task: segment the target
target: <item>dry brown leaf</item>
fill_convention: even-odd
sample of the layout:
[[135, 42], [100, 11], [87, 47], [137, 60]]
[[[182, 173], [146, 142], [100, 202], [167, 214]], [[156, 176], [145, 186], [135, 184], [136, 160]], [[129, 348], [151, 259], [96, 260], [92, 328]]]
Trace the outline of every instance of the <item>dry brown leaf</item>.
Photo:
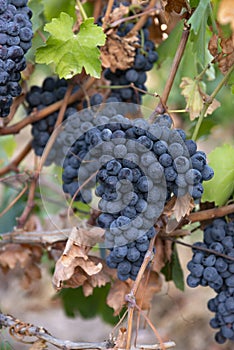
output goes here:
[[88, 277], [80, 267], [76, 267], [74, 273], [70, 279], [66, 281], [65, 282], [63, 286], [65, 288], [76, 288], [83, 285], [87, 279]]
[[128, 283], [123, 281], [117, 280], [116, 280], [111, 287], [107, 297], [107, 305], [114, 309], [114, 316], [118, 315], [126, 303], [125, 299], [125, 295], [129, 293], [130, 292], [130, 288]]
[[230, 23], [232, 31], [234, 32], [234, 5], [233, 0], [221, 0], [218, 11], [217, 16], [219, 23], [225, 25], [229, 23]]
[[140, 304], [140, 306], [142, 310], [146, 310], [150, 309], [152, 300], [155, 294], [156, 293], [160, 292], [162, 287], [162, 279], [158, 273], [154, 271], [150, 271], [150, 273], [149, 278], [147, 272], [143, 278], [142, 277], [141, 283], [137, 291], [136, 297], [136, 301], [139, 306]]
[[190, 7], [188, 3], [188, 1], [184, 0], [163, 0], [163, 4], [166, 12], [170, 13], [174, 11], [175, 12], [179, 14], [180, 12], [181, 14], [182, 9], [185, 8], [190, 11]]
[[3, 247], [5, 248], [1, 250], [0, 255], [0, 266], [4, 269], [14, 269], [17, 265], [21, 267], [21, 268], [25, 268], [29, 263], [31, 260], [31, 251], [30, 249], [18, 244], [10, 244]]
[[41, 247], [37, 246], [30, 246], [25, 244], [19, 245], [21, 244], [9, 244], [5, 246], [0, 250], [0, 266], [4, 272], [8, 272], [8, 271], [16, 268], [20, 268], [22, 272], [21, 283], [23, 288], [28, 288], [33, 281], [41, 278], [41, 273], [40, 268], [36, 265], [40, 260], [42, 255], [42, 251]]
[[158, 236], [157, 236], [155, 244], [156, 253], [154, 257], [152, 266], [152, 270], [158, 273], [160, 273], [161, 269], [165, 266], [166, 262], [165, 255], [165, 248], [164, 241]]
[[103, 239], [104, 231], [97, 228], [92, 228], [89, 230], [73, 228], [69, 238], [66, 243], [66, 245], [62, 254], [56, 263], [52, 281], [56, 289], [60, 289], [62, 286], [74, 288], [84, 285], [84, 292], [88, 295], [92, 294], [92, 290], [97, 286], [102, 286], [110, 281], [110, 276], [107, 272], [103, 270], [103, 264], [101, 263], [101, 259], [88, 255], [88, 251], [90, 250], [90, 246], [87, 247], [87, 243], [92, 246]]
[[106, 44], [101, 47], [101, 55], [102, 65], [106, 68], [110, 68], [111, 71], [114, 72], [118, 69], [124, 70], [130, 68], [133, 64], [136, 52], [135, 48], [139, 46], [139, 40], [135, 32], [131, 32], [125, 36], [121, 37], [116, 34], [116, 30], [111, 29], [106, 33], [107, 37]]
[[189, 193], [188, 193], [181, 197], [178, 197], [172, 210], [172, 212], [174, 215], [178, 223], [184, 216], [185, 216], [189, 214], [194, 207], [194, 203], [193, 199], [190, 195]]
[[[219, 35], [214, 34], [211, 38], [209, 42], [208, 48], [211, 54], [214, 58], [214, 61], [218, 63], [219, 68], [221, 72], [225, 75], [229, 69], [233, 66], [234, 62], [234, 33], [231, 38], [230, 36], [229, 38], [224, 38], [223, 35], [221, 28], [218, 26], [219, 31]], [[220, 50], [220, 46], [221, 48], [221, 53]]]
[[129, 13], [129, 8], [128, 6], [124, 6], [124, 5], [120, 3], [119, 7], [115, 8], [110, 15], [110, 22], [112, 23], [118, 20], [123, 18], [123, 17]]

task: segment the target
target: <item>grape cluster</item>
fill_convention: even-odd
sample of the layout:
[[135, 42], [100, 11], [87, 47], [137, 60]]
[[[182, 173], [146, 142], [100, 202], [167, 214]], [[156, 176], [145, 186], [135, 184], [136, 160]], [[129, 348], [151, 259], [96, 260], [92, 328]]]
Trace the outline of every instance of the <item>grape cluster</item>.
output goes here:
[[[190, 273], [187, 278], [187, 285], [193, 288], [199, 285], [211, 287], [217, 294], [215, 298], [208, 301], [208, 309], [215, 313], [215, 317], [211, 319], [210, 324], [211, 328], [219, 329], [215, 336], [216, 341], [221, 344], [224, 343], [227, 339], [234, 340], [234, 222], [229, 222], [224, 218], [220, 219], [216, 219], [209, 225], [204, 228], [204, 242], [198, 242], [194, 244], [199, 248], [193, 247], [193, 256], [187, 266]], [[205, 248], [213, 251], [214, 253], [198, 249], [200, 248]], [[225, 255], [227, 257], [219, 256], [219, 254]]]
[[[64, 98], [65, 94], [67, 90], [68, 82], [64, 79], [60, 79], [51, 77], [47, 77], [43, 82], [42, 87], [36, 86], [32, 86], [30, 90], [26, 96], [26, 100], [28, 103], [28, 113], [32, 113], [33, 109], [41, 110], [50, 105]], [[55, 112], [40, 120], [32, 123], [32, 127], [31, 132], [33, 136], [32, 146], [36, 155], [41, 157], [48, 141], [54, 129], [55, 124], [57, 120], [58, 115], [58, 111]], [[46, 164], [49, 165], [54, 159], [57, 164], [57, 160], [62, 158], [55, 151], [59, 152], [60, 151], [59, 147], [54, 147], [51, 151], [48, 156]], [[64, 117], [64, 119], [73, 114], [78, 110], [73, 106], [67, 107]]]
[[66, 155], [63, 165], [63, 190], [77, 200], [88, 202], [92, 200], [90, 189], [98, 183], [95, 194], [100, 197], [99, 208], [102, 212], [98, 219], [99, 226], [105, 229], [105, 244], [112, 251], [107, 259], [108, 265], [113, 268], [117, 268], [119, 279], [124, 280], [129, 277], [134, 279], [141, 265], [143, 257], [149, 245], [149, 240], [155, 233], [153, 226], [156, 220], [162, 213], [166, 200], [170, 199], [172, 195], [183, 196], [188, 193], [195, 199], [199, 199], [203, 193], [202, 181], [210, 179], [213, 175], [213, 171], [206, 163], [205, 154], [196, 150], [196, 143], [191, 140], [186, 140], [186, 134], [180, 129], [171, 129], [172, 121], [168, 114], [164, 114], [157, 117], [155, 123], [151, 124], [141, 118], [130, 120], [115, 111], [114, 117], [107, 114], [115, 108], [108, 103], [105, 108], [96, 114], [90, 109], [68, 118], [57, 142], [61, 139], [60, 147]]
[[26, 65], [25, 57], [24, 56], [31, 46], [31, 40], [33, 36], [32, 25], [31, 21], [30, 21], [32, 14], [31, 10], [27, 6], [27, 0], [0, 0], [0, 117], [7, 117], [9, 113], [14, 97], [19, 96], [21, 92], [21, 88], [19, 84], [21, 77], [20, 72], [25, 69]]

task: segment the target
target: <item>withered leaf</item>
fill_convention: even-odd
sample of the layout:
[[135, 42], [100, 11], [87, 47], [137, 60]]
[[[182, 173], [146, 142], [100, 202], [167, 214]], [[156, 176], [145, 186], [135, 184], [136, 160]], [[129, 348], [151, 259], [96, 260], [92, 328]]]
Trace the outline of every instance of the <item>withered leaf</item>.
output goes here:
[[110, 68], [111, 71], [114, 72], [118, 69], [124, 70], [132, 67], [136, 52], [135, 48], [139, 46], [139, 40], [135, 32], [129, 32], [125, 37], [121, 37], [116, 34], [116, 30], [111, 29], [106, 33], [107, 37], [106, 43], [101, 49], [101, 55], [102, 65], [106, 68]]
[[156, 251], [158, 253], [156, 253], [153, 261], [152, 270], [158, 273], [160, 273], [162, 269], [166, 264], [169, 261], [171, 261], [172, 253], [173, 253], [172, 248], [172, 241], [168, 240], [164, 240], [160, 237], [157, 237], [156, 240], [156, 247], [155, 245]]
[[128, 283], [123, 281], [117, 280], [116, 280], [111, 287], [107, 297], [107, 305], [114, 309], [114, 316], [118, 315], [126, 303], [125, 299], [125, 295], [130, 292], [130, 288]]
[[179, 197], [177, 198], [174, 206], [172, 210], [172, 212], [174, 215], [178, 223], [185, 215], [188, 215], [194, 207], [194, 203], [193, 199], [190, 195], [189, 193], [188, 193], [181, 197]]
[[[202, 110], [204, 103], [204, 101], [209, 99], [209, 97], [204, 91], [205, 87], [203, 83], [203, 82], [186, 77], [183, 77], [180, 86], [182, 90], [182, 95], [184, 96], [187, 103], [186, 105], [186, 109], [190, 112], [190, 117], [191, 121], [192, 121], [199, 116]], [[220, 106], [220, 103], [216, 100], [214, 99], [207, 110], [205, 114], [205, 116], [212, 113], [214, 110]]]
[[190, 113], [190, 117], [191, 121], [198, 117], [203, 107], [203, 100], [200, 92], [201, 86], [201, 82], [197, 80], [194, 80], [188, 77], [183, 77], [181, 82], [180, 87], [182, 90], [182, 94], [185, 98], [187, 105], [186, 103], [186, 108]]
[[165, 253], [165, 249], [164, 242], [158, 235], [155, 242], [155, 248], [157, 253], [155, 255], [153, 261], [152, 270], [158, 273], [160, 273], [161, 269], [165, 266], [166, 262]]
[[41, 278], [41, 270], [37, 264], [40, 260], [42, 255], [42, 251], [41, 247], [37, 246], [31, 246], [24, 244], [9, 244], [3, 247], [0, 251], [0, 266], [4, 273], [11, 269], [20, 268], [22, 272], [21, 284], [24, 289], [28, 288], [33, 281]]
[[136, 295], [136, 301], [142, 310], [146, 310], [150, 309], [152, 300], [155, 294], [161, 291], [162, 285], [162, 279], [158, 273], [154, 271], [150, 271], [150, 273], [149, 278], [147, 272], [145, 275], [142, 279]]
[[[61, 288], [64, 281], [68, 281], [74, 274], [77, 267], [81, 268], [81, 269], [87, 277], [96, 274], [101, 271], [102, 267], [101, 261], [96, 263], [89, 257], [87, 253], [89, 249], [81, 242], [80, 229], [74, 228], [71, 233], [69, 238], [67, 242], [63, 253], [56, 263], [55, 269], [52, 282], [57, 289]], [[74, 284], [73, 280], [71, 283]], [[83, 240], [88, 241], [83, 238]]]
[[85, 247], [92, 247], [98, 243], [102, 242], [104, 237], [104, 230], [100, 228], [96, 227], [90, 227], [86, 229], [82, 228], [78, 228], [74, 227], [72, 230], [70, 235], [65, 249], [64, 254], [66, 254], [66, 250], [68, 250], [69, 251], [71, 246], [75, 245]]
[[165, 6], [165, 11], [170, 13], [174, 11], [175, 12], [179, 14], [182, 10], [184, 8], [185, 8], [190, 11], [190, 7], [188, 3], [188, 1], [184, 0], [163, 0], [164, 8]]
[[123, 18], [123, 17], [129, 13], [129, 8], [128, 6], [124, 6], [124, 5], [120, 3], [120, 5], [113, 10], [110, 15], [110, 22], [112, 23], [118, 20]]
[[[219, 34], [214, 34], [211, 38], [209, 42], [208, 48], [212, 56], [214, 57], [214, 61], [218, 63], [218, 66], [221, 72], [225, 75], [229, 69], [230, 68], [234, 65], [234, 32], [232, 36], [233, 37], [225, 38], [224, 37], [224, 36], [220, 27], [221, 26], [218, 26]], [[220, 50], [221, 47], [221, 52]]]

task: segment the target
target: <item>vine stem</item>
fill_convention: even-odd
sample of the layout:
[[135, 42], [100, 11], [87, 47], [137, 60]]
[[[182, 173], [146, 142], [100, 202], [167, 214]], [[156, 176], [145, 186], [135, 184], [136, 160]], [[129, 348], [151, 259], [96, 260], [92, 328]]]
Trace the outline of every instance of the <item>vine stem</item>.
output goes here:
[[[64, 100], [60, 100], [39, 111], [34, 111], [29, 115], [20, 121], [10, 126], [0, 128], [0, 135], [4, 135], [15, 134], [19, 133], [22, 129], [28, 125], [33, 123], [44, 118], [58, 110], [62, 105]], [[68, 100], [68, 104], [72, 104], [78, 100], [82, 97], [84, 93], [83, 93], [82, 89], [79, 89], [79, 90], [70, 96]], [[97, 78], [89, 77], [82, 87], [86, 90], [87, 90], [92, 86], [96, 79]]]
[[234, 65], [230, 67], [230, 68], [219, 84], [217, 86], [213, 92], [204, 102], [204, 104], [201, 113], [199, 117], [196, 125], [192, 136], [192, 140], [196, 141], [197, 139], [200, 128], [206, 113], [209, 107], [218, 93], [228, 80], [234, 69]]
[[[59, 230], [38, 232], [36, 231], [29, 232], [25, 232], [19, 229], [17, 229], [11, 232], [0, 234], [0, 246], [2, 246], [10, 243], [23, 244], [34, 244], [51, 245], [57, 242], [62, 241], [66, 241], [69, 233], [72, 229], [67, 229]], [[234, 204], [229, 205], [218, 208], [208, 209], [190, 214], [187, 218], [190, 223], [208, 220], [224, 216], [229, 214], [234, 213]], [[138, 283], [137, 279], [134, 284]], [[136, 287], [134, 287], [135, 292]]]
[[232, 261], [234, 261], [234, 258], [225, 254], [217, 252], [217, 251], [210, 249], [202, 247], [187, 243], [184, 242], [173, 238], [171, 237], [162, 236], [161, 238], [164, 240], [168, 240], [181, 245], [188, 247], [192, 249], [194, 249], [206, 252], [210, 254], [212, 254], [226, 259]]
[[64, 97], [63, 102], [59, 111], [58, 116], [58, 117], [54, 126], [54, 131], [49, 139], [48, 144], [47, 142], [46, 148], [41, 159], [41, 161], [37, 170], [38, 172], [39, 173], [40, 173], [45, 162], [57, 137], [60, 130], [59, 125], [61, 125], [62, 122], [65, 114], [69, 99], [70, 95], [71, 96], [72, 89], [73, 87], [71, 83], [68, 87], [68, 88]]
[[30, 140], [19, 154], [8, 164], [1, 169], [0, 170], [0, 176], [2, 176], [6, 174], [11, 171], [18, 172], [19, 172], [18, 166], [24, 158], [28, 155], [32, 148], [32, 144], [31, 146], [32, 141]]
[[160, 103], [158, 105], [155, 110], [156, 114], [164, 112], [167, 101], [177, 72], [180, 63], [183, 56], [188, 39], [190, 32], [190, 28], [186, 26], [185, 26], [183, 31], [182, 34], [180, 42], [174, 58], [168, 78], [162, 94]]
[[157, 0], [151, 0], [145, 11], [145, 13], [139, 20], [131, 30], [130, 33], [136, 32], [140, 30], [144, 25], [149, 15], [150, 10], [154, 8], [157, 2]]
[[114, 2], [114, 0], [109, 0], [108, 3], [104, 18], [103, 19], [103, 24], [102, 26], [104, 31], [107, 27], [107, 23], [109, 19], [110, 13], [111, 13]]
[[135, 296], [141, 281], [146, 269], [148, 264], [152, 259], [153, 255], [153, 251], [155, 239], [157, 237], [153, 237], [150, 242], [149, 248], [148, 249], [145, 255], [143, 262], [137, 275], [137, 277], [134, 283], [130, 293], [126, 296], [126, 300], [128, 301], [128, 318], [127, 333], [126, 346], [126, 350], [130, 350], [131, 346], [132, 333], [133, 321], [134, 309], [136, 305], [135, 300]]
[[[6, 315], [0, 312], [0, 326], [9, 328], [9, 334], [17, 340], [26, 343], [28, 343], [21, 338], [26, 337], [35, 337], [39, 339], [43, 340], [47, 343], [52, 344], [58, 348], [65, 350], [69, 350], [74, 349], [78, 350], [91, 349], [96, 349], [103, 350], [107, 349], [107, 342], [96, 343], [80, 342], [74, 342], [67, 340], [62, 340], [52, 336], [47, 330], [42, 327], [35, 326], [31, 324], [26, 323], [19, 320], [10, 315]], [[36, 343], [30, 341], [29, 344]]]
[[220, 217], [222, 217], [229, 214], [234, 213], [234, 204], [230, 204], [222, 207], [216, 208], [208, 209], [201, 211], [192, 213], [188, 215], [187, 219], [188, 219], [190, 223], [194, 223], [195, 222], [208, 220]]
[[86, 13], [80, 1], [81, 0], [77, 0], [77, 5], [81, 14], [81, 15], [83, 19], [83, 20], [87, 20], [87, 18], [88, 18]]

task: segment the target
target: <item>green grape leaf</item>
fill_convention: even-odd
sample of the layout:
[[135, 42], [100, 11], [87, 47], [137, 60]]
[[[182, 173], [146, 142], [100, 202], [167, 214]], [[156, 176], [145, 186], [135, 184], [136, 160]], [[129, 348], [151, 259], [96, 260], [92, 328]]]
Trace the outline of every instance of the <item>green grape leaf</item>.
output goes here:
[[184, 22], [180, 21], [178, 23], [169, 35], [167, 39], [161, 43], [158, 49], [157, 50], [159, 57], [158, 61], [156, 62], [160, 65], [168, 58], [174, 58], [176, 51], [178, 47], [179, 41], [180, 41], [183, 30], [183, 23]]
[[105, 35], [102, 28], [94, 24], [94, 18], [87, 18], [81, 25], [78, 34], [74, 34], [72, 30], [73, 20], [67, 13], [61, 13], [59, 18], [55, 18], [49, 23], [45, 25], [45, 30], [50, 33], [50, 36], [46, 42], [46, 45], [37, 49], [36, 56], [36, 63], [55, 64], [55, 72], [62, 78], [68, 79], [77, 74], [81, 73], [84, 66], [86, 73], [94, 77], [99, 78], [101, 73], [100, 51], [97, 46], [105, 45]]
[[69, 288], [64, 289], [58, 294], [61, 299], [67, 316], [71, 317], [75, 317], [78, 312], [83, 318], [87, 319], [92, 318], [98, 315], [101, 316], [104, 321], [111, 324], [118, 322], [118, 317], [113, 316], [114, 310], [106, 304], [106, 300], [108, 293], [110, 289], [110, 284], [106, 284], [105, 286], [98, 288], [99, 287], [94, 288], [92, 296], [85, 297], [83, 293], [82, 287], [76, 288], [75, 289]]
[[182, 291], [184, 291], [184, 279], [183, 270], [182, 270], [178, 255], [177, 249], [175, 244], [173, 247], [173, 250], [170, 263], [169, 261], [168, 261], [161, 271], [164, 274], [166, 281], [171, 281], [172, 279], [176, 287]]
[[214, 177], [209, 181], [203, 183], [204, 188], [204, 192], [202, 197], [202, 201], [205, 202], [205, 201], [214, 202], [218, 206], [224, 205], [233, 194], [234, 190], [234, 147], [229, 144], [225, 144], [220, 147], [215, 148], [208, 156], [209, 164], [214, 170]]
[[6, 160], [13, 155], [16, 148], [17, 144], [13, 135], [6, 135], [0, 139], [0, 166], [4, 158]]
[[209, 17], [211, 13], [210, 6], [210, 0], [204, 0], [200, 1], [198, 6], [189, 20], [188, 23], [191, 27], [190, 41], [194, 42], [193, 43], [193, 51], [195, 56], [197, 60], [201, 65], [203, 67], [208, 63], [206, 58], [208, 58], [206, 54], [206, 32], [207, 22]]
[[199, 2], [198, 6], [191, 17], [188, 22], [188, 25], [191, 25], [191, 31], [193, 31], [195, 35], [197, 35], [202, 25], [204, 19], [204, 15], [208, 15], [206, 13], [209, 6], [210, 0], [203, 0]]
[[47, 20], [47, 21], [51, 21], [52, 19], [58, 17], [62, 11], [70, 15], [75, 20], [76, 17], [75, 8], [76, 1], [74, 0], [42, 0], [44, 7], [44, 13]]
[[32, 19], [32, 24], [33, 28], [32, 28], [34, 33], [42, 26], [44, 22], [43, 19], [43, 15], [44, 7], [42, 3], [40, 1], [36, 0], [30, 0], [29, 4], [28, 5], [29, 7], [32, 11], [33, 15], [31, 21]]

